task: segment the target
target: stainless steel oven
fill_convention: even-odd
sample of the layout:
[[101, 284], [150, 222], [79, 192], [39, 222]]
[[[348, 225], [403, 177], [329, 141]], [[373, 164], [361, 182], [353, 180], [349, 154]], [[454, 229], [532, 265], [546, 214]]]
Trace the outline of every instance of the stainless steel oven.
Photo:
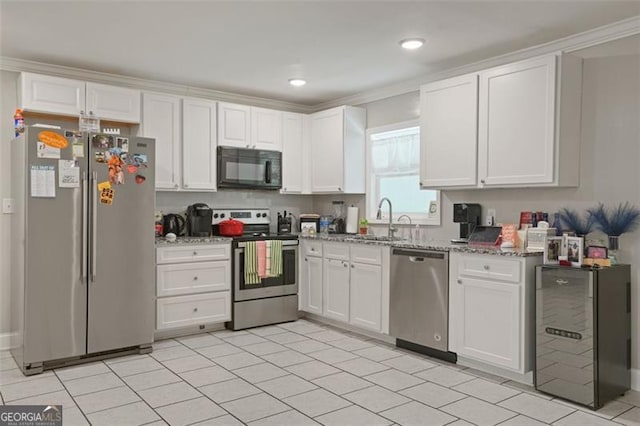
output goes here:
[[280, 189], [282, 186], [282, 156], [281, 152], [275, 151], [237, 148], [219, 146], [217, 149], [217, 188], [271, 189]]
[[[232, 209], [213, 209], [213, 235], [219, 235], [220, 230], [219, 223], [229, 218], [234, 218], [244, 223], [243, 235], [233, 238], [232, 245], [232, 320], [226, 323], [226, 327], [233, 330], [237, 330], [290, 321], [295, 321], [298, 317], [298, 284], [297, 280], [298, 266], [298, 239], [296, 235], [279, 235], [270, 233], [271, 213], [268, 208], [236, 208]], [[249, 285], [245, 283], [245, 253], [247, 242], [252, 241], [265, 241], [268, 240], [280, 240], [282, 244], [282, 275], [261, 279], [259, 283]]]
[[234, 302], [239, 301], [280, 296], [298, 294], [297, 271], [298, 247], [298, 240], [284, 240], [282, 243], [282, 253], [283, 273], [279, 276], [262, 279], [259, 284], [245, 285], [245, 275], [244, 252], [245, 252], [246, 242], [242, 242], [234, 243], [234, 257], [233, 261], [234, 267], [233, 273], [234, 279]]

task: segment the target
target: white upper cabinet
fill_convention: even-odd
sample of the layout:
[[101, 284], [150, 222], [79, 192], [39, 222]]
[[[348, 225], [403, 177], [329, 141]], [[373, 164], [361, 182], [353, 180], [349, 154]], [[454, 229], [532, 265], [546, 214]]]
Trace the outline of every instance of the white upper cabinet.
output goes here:
[[26, 111], [73, 116], [78, 116], [80, 111], [93, 112], [99, 119], [112, 121], [136, 123], [140, 122], [140, 91], [131, 89], [94, 83], [87, 83], [83, 81], [22, 72], [19, 78], [19, 106]]
[[250, 148], [252, 144], [251, 135], [251, 106], [226, 103], [218, 103], [218, 145], [242, 148]]
[[124, 88], [92, 83], [86, 83], [86, 111], [91, 112], [99, 118], [122, 122], [140, 123], [140, 109], [141, 95], [140, 91]]
[[556, 56], [547, 56], [536, 60], [521, 62], [480, 73], [479, 134], [479, 178], [481, 184], [486, 185], [552, 183], [554, 175], [554, 155], [556, 64]]
[[23, 110], [36, 112], [78, 116], [81, 111], [85, 109], [85, 82], [76, 80], [28, 73], [21, 73], [19, 79], [19, 105]]
[[282, 151], [282, 138], [283, 116], [283, 112], [270, 109], [251, 107], [251, 135], [252, 147], [258, 149]]
[[216, 190], [216, 103], [209, 100], [185, 98], [183, 102], [182, 165], [182, 187], [186, 190]]
[[142, 136], [154, 138], [156, 150], [156, 189], [169, 189], [174, 190], [179, 188], [180, 164], [180, 138], [181, 134], [180, 127], [181, 122], [180, 109], [181, 98], [167, 95], [143, 93]]
[[281, 193], [301, 193], [303, 190], [303, 150], [304, 146], [303, 133], [303, 114], [295, 113], [283, 112], [282, 117], [282, 186]]
[[423, 188], [467, 187], [475, 186], [477, 182], [477, 115], [478, 93], [478, 75], [472, 74], [440, 81], [422, 86], [420, 93], [421, 117], [420, 122], [421, 152], [420, 167], [420, 183]]
[[311, 114], [311, 191], [315, 193], [365, 193], [365, 141], [366, 109], [347, 106], [342, 106]]
[[434, 188], [564, 186], [578, 186], [579, 164], [582, 59], [568, 55], [547, 55], [490, 69], [470, 75], [429, 84], [421, 87], [421, 182], [423, 187]]
[[282, 151], [282, 132], [283, 120], [281, 111], [228, 103], [218, 103], [218, 145], [242, 148], [249, 148]]

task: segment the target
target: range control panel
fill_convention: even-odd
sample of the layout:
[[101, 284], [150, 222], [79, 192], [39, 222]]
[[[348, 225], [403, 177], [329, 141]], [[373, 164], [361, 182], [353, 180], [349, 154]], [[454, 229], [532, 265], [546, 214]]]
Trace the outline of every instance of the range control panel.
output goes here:
[[215, 225], [225, 220], [232, 219], [239, 220], [246, 224], [270, 224], [270, 214], [268, 209], [212, 209], [212, 224]]

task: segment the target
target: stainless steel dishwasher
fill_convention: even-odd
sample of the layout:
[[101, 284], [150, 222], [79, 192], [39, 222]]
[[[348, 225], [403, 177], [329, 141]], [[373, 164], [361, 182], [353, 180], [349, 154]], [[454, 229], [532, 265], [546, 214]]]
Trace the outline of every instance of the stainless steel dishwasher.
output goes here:
[[448, 351], [448, 298], [449, 252], [406, 248], [393, 248], [391, 260], [390, 307], [390, 335], [395, 337], [397, 346], [455, 362], [456, 355]]

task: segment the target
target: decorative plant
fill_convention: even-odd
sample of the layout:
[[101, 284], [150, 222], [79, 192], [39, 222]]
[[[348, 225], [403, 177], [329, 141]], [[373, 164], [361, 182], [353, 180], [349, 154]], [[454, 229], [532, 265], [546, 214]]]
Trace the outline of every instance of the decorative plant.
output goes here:
[[579, 236], [585, 236], [595, 229], [595, 219], [592, 213], [589, 210], [586, 219], [582, 217], [579, 213], [574, 210], [566, 208], [560, 209], [560, 220], [563, 226], [563, 229], [572, 230]]
[[362, 227], [368, 227], [369, 223], [369, 221], [365, 218], [361, 218], [359, 221], [359, 226]]
[[592, 208], [588, 210], [590, 217], [592, 217], [595, 223], [600, 230], [609, 236], [620, 236], [621, 234], [634, 231], [640, 224], [640, 209], [626, 202], [620, 203], [617, 207], [610, 209], [606, 208], [603, 203], [599, 203], [597, 207]]

